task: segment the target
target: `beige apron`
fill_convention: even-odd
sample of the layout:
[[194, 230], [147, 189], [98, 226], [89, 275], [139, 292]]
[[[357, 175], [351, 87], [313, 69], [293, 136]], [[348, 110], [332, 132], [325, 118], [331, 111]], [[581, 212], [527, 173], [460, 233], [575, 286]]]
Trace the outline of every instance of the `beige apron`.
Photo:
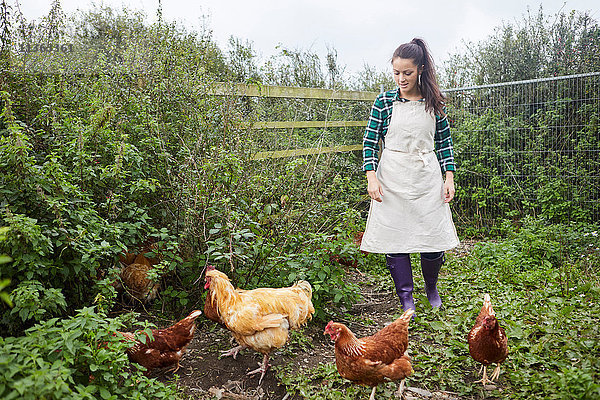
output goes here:
[[361, 250], [373, 253], [406, 253], [446, 251], [457, 246], [459, 242], [453, 222], [449, 204], [443, 201], [443, 181], [440, 166], [434, 151], [434, 138], [436, 126], [435, 115], [425, 111], [425, 101], [411, 101], [405, 102], [395, 101], [393, 105], [392, 115], [385, 139], [385, 146], [376, 173], [383, 190], [382, 202], [371, 200], [367, 223], [361, 246]]

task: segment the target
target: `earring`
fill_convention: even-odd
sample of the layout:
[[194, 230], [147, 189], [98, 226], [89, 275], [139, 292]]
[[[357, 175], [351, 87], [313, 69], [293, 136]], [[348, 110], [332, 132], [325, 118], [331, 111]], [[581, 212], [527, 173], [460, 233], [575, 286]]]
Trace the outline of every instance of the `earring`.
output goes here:
[[418, 85], [421, 86], [421, 75], [418, 75]]

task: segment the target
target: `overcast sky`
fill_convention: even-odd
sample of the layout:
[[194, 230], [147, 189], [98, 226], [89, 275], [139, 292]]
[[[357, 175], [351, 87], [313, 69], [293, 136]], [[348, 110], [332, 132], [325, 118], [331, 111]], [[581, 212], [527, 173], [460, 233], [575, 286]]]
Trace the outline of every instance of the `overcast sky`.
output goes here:
[[[438, 65], [462, 47], [464, 42], [476, 42], [485, 38], [504, 22], [520, 21], [529, 10], [536, 15], [541, 3], [546, 15], [554, 14], [560, 10], [567, 12], [571, 10], [589, 11], [594, 19], [600, 20], [600, 2], [596, 0], [468, 0], [461, 1], [441, 0], [412, 0], [406, 1], [362, 0], [163, 0], [163, 19], [180, 21], [190, 29], [198, 31], [204, 23], [212, 30], [213, 36], [222, 49], [226, 49], [226, 44], [230, 36], [250, 41], [261, 58], [265, 59], [277, 52], [276, 45], [292, 49], [310, 49], [317, 52], [323, 59], [328, 47], [337, 49], [339, 64], [347, 66], [346, 73], [358, 72], [365, 63], [382, 70], [389, 68], [389, 60], [393, 51], [399, 44], [409, 41], [414, 37], [422, 37], [428, 42]], [[150, 21], [155, 20], [159, 0], [95, 0], [95, 4], [109, 5], [118, 8], [125, 6], [131, 9], [144, 10]], [[36, 19], [48, 12], [51, 2], [47, 0], [19, 0], [20, 7], [27, 19]], [[66, 12], [91, 8], [92, 0], [62, 0], [61, 4]]]

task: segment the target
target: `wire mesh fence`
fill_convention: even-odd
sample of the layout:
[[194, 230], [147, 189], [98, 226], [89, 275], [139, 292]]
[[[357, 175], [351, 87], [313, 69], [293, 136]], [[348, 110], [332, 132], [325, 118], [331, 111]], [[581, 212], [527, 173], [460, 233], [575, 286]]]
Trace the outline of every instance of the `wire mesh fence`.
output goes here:
[[600, 216], [599, 198], [600, 194], [600, 72], [577, 75], [445, 90], [448, 106], [448, 113], [452, 121], [456, 155], [459, 166], [457, 199], [453, 207], [458, 224], [470, 224], [474, 227], [490, 227], [502, 220], [517, 220], [527, 215], [542, 215], [551, 221], [597, 221]]

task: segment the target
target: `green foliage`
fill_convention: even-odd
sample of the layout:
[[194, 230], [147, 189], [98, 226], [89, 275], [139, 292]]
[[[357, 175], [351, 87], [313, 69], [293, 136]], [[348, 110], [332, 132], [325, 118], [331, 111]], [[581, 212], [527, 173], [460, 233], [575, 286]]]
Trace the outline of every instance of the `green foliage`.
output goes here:
[[[320, 364], [313, 368], [308, 368], [300, 371], [290, 366], [285, 366], [276, 368], [276, 373], [278, 378], [286, 387], [288, 393], [298, 395], [303, 399], [312, 400], [331, 400], [354, 399], [366, 398], [372, 390], [368, 387], [361, 387], [340, 377], [334, 364]], [[392, 398], [395, 389], [394, 384], [383, 384], [378, 387], [377, 393], [377, 397], [386, 398]]]
[[48, 318], [48, 315], [56, 315], [65, 310], [67, 305], [64, 297], [60, 290], [52, 288], [47, 289], [38, 281], [35, 280], [31, 281], [24, 281], [10, 294], [14, 303], [14, 307], [11, 311], [11, 314], [17, 314], [19, 318], [23, 321], [33, 320], [37, 322]]
[[[594, 398], [599, 394], [598, 375], [598, 360], [594, 355], [599, 349], [597, 340], [600, 335], [597, 324], [592, 322], [599, 310], [597, 306], [600, 295], [597, 266], [591, 276], [583, 260], [591, 252], [598, 253], [599, 239], [591, 234], [596, 226], [549, 226], [538, 221], [529, 221], [509, 239], [479, 244], [468, 258], [450, 260], [446, 268], [447, 274], [439, 280], [446, 308], [440, 312], [422, 312], [411, 327], [412, 335], [421, 338], [410, 342], [415, 345], [411, 351], [415, 366], [415, 375], [410, 378], [429, 388], [438, 388], [458, 392], [465, 396], [482, 396], [481, 387], [472, 383], [478, 367], [469, 356], [466, 337], [481, 306], [484, 293], [490, 293], [495, 311], [508, 336], [510, 354], [502, 369], [499, 386], [503, 388], [502, 396], [513, 398], [527, 398], [536, 397], [550, 399], [575, 398]], [[474, 372], [465, 378], [464, 370]], [[427, 302], [423, 296], [418, 303]]]
[[[464, 235], [503, 235], [511, 230], [510, 225], [519, 225], [522, 218], [528, 215], [543, 218], [549, 223], [590, 222], [599, 211], [595, 197], [595, 170], [600, 166], [593, 150], [598, 144], [597, 120], [588, 102], [571, 100], [585, 98], [593, 79], [582, 81], [582, 88], [567, 82], [556, 82], [553, 86], [538, 84], [525, 87], [520, 85], [510, 86], [501, 90], [484, 89], [465, 94], [453, 94], [449, 113], [456, 122], [453, 132], [459, 167], [456, 173], [456, 199], [453, 210], [457, 220], [462, 222], [458, 227]], [[534, 110], [527, 93], [529, 89], [549, 98], [569, 92], [569, 96]], [[579, 123], [583, 128], [576, 131], [568, 127]], [[491, 101], [495, 102], [495, 107], [488, 107]], [[483, 106], [484, 112], [476, 111]]]
[[[202, 175], [193, 175], [191, 182], [185, 182], [182, 192], [189, 192], [192, 184], [197, 197], [181, 200], [194, 202], [184, 206], [189, 222], [185, 236], [195, 240], [201, 239], [207, 262], [214, 264], [229, 275], [235, 285], [247, 289], [263, 286], [277, 287], [290, 285], [299, 279], [309, 280], [314, 289], [313, 300], [319, 320], [326, 318], [325, 305], [332, 303], [350, 304], [356, 297], [356, 288], [343, 284], [343, 270], [340, 264], [330, 260], [332, 254], [357, 260], [357, 248], [348, 240], [359, 228], [360, 215], [352, 210], [347, 197], [355, 195], [354, 181], [343, 177], [337, 166], [340, 156], [322, 160], [317, 170], [311, 159], [278, 160], [250, 163], [241, 156], [220, 151], [217, 157], [206, 159], [190, 153], [194, 167], [202, 171]], [[331, 232], [337, 230], [345, 240], [331, 242]]]
[[[32, 68], [52, 72], [59, 65], [64, 73], [79, 66], [92, 74], [72, 78], [63, 74], [8, 75], [2, 86], [2, 114], [0, 120], [0, 212], [9, 229], [6, 241], [0, 243], [0, 253], [10, 255], [13, 261], [3, 267], [3, 278], [11, 279], [9, 289], [18, 299], [16, 310], [3, 314], [2, 326], [17, 335], [33, 323], [95, 302], [100, 310], [109, 311], [115, 304], [119, 254], [149, 240], [159, 245], [162, 262], [151, 269], [150, 278], [162, 282], [162, 309], [172, 313], [200, 299], [193, 285], [198, 277], [198, 266], [210, 262], [227, 271], [238, 287], [285, 286], [300, 278], [308, 279], [315, 288], [314, 299], [320, 318], [325, 318], [327, 304], [349, 304], [356, 299], [356, 287], [343, 285], [343, 266], [330, 260], [332, 252], [356, 260], [357, 254], [348, 240], [362, 225], [359, 214], [350, 210], [361, 200], [355, 154], [335, 154], [286, 160], [251, 160], [254, 153], [283, 146], [321, 146], [341, 140], [356, 140], [356, 130], [313, 130], [291, 135], [247, 129], [264, 110], [274, 119], [290, 111], [289, 101], [258, 105], [253, 100], [211, 96], [211, 82], [229, 77], [233, 80], [257, 80], [262, 73], [256, 66], [251, 44], [231, 39], [228, 57], [219, 52], [208, 33], [194, 34], [175, 24], [148, 24], [142, 15], [125, 10], [117, 12], [109, 8], [95, 8], [67, 19], [57, 8], [40, 24], [19, 25], [25, 36], [12, 32], [15, 46], [25, 45], [51, 31], [49, 42], [72, 42], [76, 50], [65, 59], [56, 54], [15, 54], [15, 64], [22, 61]], [[333, 49], [327, 59], [327, 72], [322, 72], [318, 55], [307, 52], [286, 50], [273, 60], [272, 79], [294, 79], [294, 84], [339, 86], [339, 71]], [[348, 111], [345, 106], [318, 100], [309, 104], [301, 113], [327, 119], [344, 119]], [[350, 104], [357, 114], [364, 114], [366, 105]], [[332, 233], [341, 237], [335, 244], [329, 244]]]
[[[254, 160], [258, 151], [357, 143], [362, 129], [249, 130], [255, 120], [363, 120], [370, 105], [365, 102], [287, 99], [254, 99], [212, 95], [211, 82], [226, 79], [256, 84], [301, 85], [339, 89], [348, 87], [334, 49], [329, 51], [324, 64], [314, 52], [284, 48], [260, 69], [250, 43], [232, 39], [227, 55], [216, 46], [208, 31], [192, 34], [176, 24], [148, 24], [142, 14], [100, 7], [66, 19], [56, 1], [49, 16], [36, 23], [3, 20], [2, 34], [13, 47], [36, 43], [74, 43], [72, 55], [26, 54], [2, 47], [1, 63], [32, 67], [31, 74], [2, 74], [0, 93], [0, 211], [5, 239], [0, 241], [0, 293], [2, 312], [2, 330], [23, 337], [2, 339], [0, 366], [14, 380], [0, 383], [3, 397], [152, 398], [167, 396], [171, 391], [138, 375], [124, 374], [125, 357], [110, 333], [122, 323], [105, 317], [115, 304], [119, 254], [149, 240], [157, 244], [162, 260], [149, 275], [162, 283], [162, 310], [175, 313], [202, 300], [195, 283], [202, 266], [212, 262], [227, 273], [238, 287], [283, 286], [302, 278], [311, 282], [318, 321], [348, 310], [358, 297], [358, 288], [345, 280], [347, 269], [365, 267], [386, 277], [378, 255], [361, 256], [351, 238], [363, 228], [366, 205], [359, 154], [327, 154], [284, 159]], [[416, 376], [429, 384], [473, 394], [458, 371], [469, 363], [458, 338], [467, 329], [478, 306], [464, 302], [465, 295], [475, 298], [499, 282], [537, 305], [531, 310], [521, 310], [519, 301], [505, 297], [507, 309], [528, 322], [508, 326], [518, 346], [529, 349], [525, 340], [535, 341], [536, 350], [526, 354], [517, 349], [516, 365], [544, 374], [550, 383], [582, 396], [595, 394], [596, 361], [582, 356], [569, 365], [559, 362], [547, 343], [540, 346], [537, 339], [555, 339], [556, 320], [578, 332], [588, 352], [597, 350], [590, 338], [598, 337], [594, 327], [577, 331], [576, 322], [589, 323], [589, 315], [581, 312], [582, 299], [597, 300], [596, 286], [581, 284], [582, 277], [597, 278], [599, 259], [596, 233], [584, 225], [598, 208], [591, 189], [572, 194], [562, 178], [564, 170], [582, 165], [581, 158], [559, 155], [546, 174], [538, 173], [542, 159], [538, 154], [524, 162], [510, 158], [525, 151], [558, 150], [549, 139], [565, 118], [580, 127], [576, 137], [566, 138], [575, 155], [598, 147], [595, 104], [575, 101], [581, 93], [561, 87], [559, 105], [509, 113], [486, 106], [487, 92], [473, 99], [458, 99], [448, 104], [459, 122], [455, 140], [461, 153], [456, 214], [469, 234], [489, 233], [482, 228], [492, 220], [492, 234], [511, 235], [504, 241], [480, 247], [474, 255], [486, 274], [468, 262], [450, 262], [462, 275], [449, 282], [464, 295], [450, 289], [448, 302], [459, 315], [432, 315], [428, 325], [416, 329], [425, 337]], [[536, 47], [545, 31], [539, 18], [530, 36], [520, 29], [509, 29], [481, 49], [483, 70], [474, 71], [478, 83], [532, 75], [544, 49]], [[560, 19], [557, 27], [570, 42], [557, 49], [581, 49], [569, 62], [596, 60], [597, 27], [588, 17]], [[330, 365], [288, 382], [293, 391], [317, 398], [341, 396], [334, 388], [344, 388], [348, 395], [364, 396], [366, 392], [336, 378]], [[367, 67], [353, 85], [373, 91], [390, 78]], [[542, 393], [546, 384], [517, 377], [515, 370], [508, 374], [511, 383]], [[512, 57], [516, 48], [530, 56], [500, 73], [492, 68]], [[540, 280], [557, 310], [555, 314], [541, 312]], [[309, 375], [321, 377], [324, 390], [313, 391], [307, 385]], [[461, 170], [485, 177], [485, 183], [471, 183]], [[514, 176], [539, 175], [539, 180], [525, 184]], [[466, 107], [483, 105], [487, 112], [470, 114]], [[534, 133], [534, 140], [518, 140], [523, 129]], [[590, 23], [570, 36], [569, 29], [581, 21]], [[579, 356], [582, 347], [571, 344], [564, 350]], [[597, 159], [578, 174], [599, 169]], [[495, 157], [466, 156], [481, 149]], [[581, 225], [550, 227], [545, 225], [570, 221]], [[523, 218], [527, 214], [541, 217], [535, 224]], [[489, 57], [502, 46], [500, 60]], [[33, 378], [35, 393], [24, 387]], [[90, 75], [69, 75], [73, 71], [89, 71]], [[519, 96], [507, 96], [506, 104], [519, 100]], [[449, 349], [440, 347], [442, 338], [451, 345]], [[512, 235], [513, 225], [526, 226]], [[85, 307], [95, 302], [98, 312]], [[563, 321], [570, 312], [575, 322]], [[308, 345], [299, 336], [298, 347]], [[441, 363], [447, 374], [437, 372]], [[84, 310], [68, 318], [76, 308]]]
[[124, 320], [108, 318], [106, 314], [97, 312], [92, 308], [84, 308], [68, 319], [49, 319], [27, 330], [25, 336], [0, 338], [0, 396], [4, 399], [117, 399], [147, 399], [170, 398], [176, 394], [174, 388], [145, 377], [140, 370], [130, 369], [125, 350], [128, 345], [113, 334], [123, 327]]
[[589, 400], [597, 398], [600, 396], [600, 385], [598, 385], [597, 380], [592, 373], [582, 371], [575, 367], [562, 367], [560, 371], [551, 374], [552, 380], [552, 386], [557, 387], [564, 388], [564, 392], [559, 393], [557, 399], [570, 399], [574, 398], [578, 399]]
[[[290, 365], [285, 365], [280, 367], [276, 367], [276, 373], [278, 378], [286, 387], [288, 393], [300, 396], [300, 398], [308, 400], [321, 400], [364, 399], [371, 393], [372, 389], [368, 387], [357, 385], [341, 377], [337, 371], [335, 364], [327, 364], [321, 363], [315, 367], [303, 369], [299, 371]], [[376, 393], [376, 398], [395, 398], [398, 387], [398, 382], [392, 383], [389, 382], [378, 385]]]
[[298, 279], [304, 279], [311, 283], [313, 290], [313, 296], [312, 300], [316, 311], [314, 316], [317, 320], [324, 321], [336, 310], [332, 306], [349, 308], [359, 297], [359, 288], [355, 285], [346, 281], [346, 274], [344, 268], [337, 260], [349, 261], [351, 262], [358, 259], [359, 252], [355, 244], [344, 240], [334, 240], [330, 237], [322, 235], [310, 235], [302, 241], [306, 244], [312, 244], [316, 247], [306, 246], [297, 257], [281, 256], [282, 270], [282, 276], [286, 275], [291, 282]]
[[10, 284], [10, 280], [8, 279], [3, 279], [1, 280], [0, 281], [0, 300], [10, 307], [12, 307], [13, 303], [9, 294], [4, 291], [4, 289], [8, 287]]
[[[4, 291], [10, 284], [10, 279], [1, 279], [2, 277], [0, 275], [0, 301], [12, 308], [13, 304], [9, 294]], [[7, 227], [0, 227], [0, 242], [6, 240], [6, 232], [10, 229]], [[5, 264], [12, 261], [12, 258], [6, 255], [0, 254], [0, 265]]]
[[[12, 262], [3, 266], [3, 275], [10, 279], [18, 286], [21, 280], [43, 281], [45, 287], [52, 295], [42, 296], [49, 301], [40, 306], [32, 296], [26, 301], [31, 307], [19, 307], [20, 316], [24, 320], [35, 315], [42, 316], [44, 312], [35, 312], [35, 307], [47, 308], [53, 298], [64, 308], [64, 298], [60, 302], [56, 293], [62, 292], [73, 306], [83, 304], [92, 294], [86, 291], [85, 282], [90, 282], [97, 276], [99, 268], [124, 247], [119, 236], [128, 228], [135, 233], [144, 226], [138, 220], [130, 224], [113, 223], [101, 215], [103, 209], [94, 200], [91, 187], [80, 181], [77, 172], [55, 152], [51, 152], [46, 156], [39, 154], [34, 143], [21, 125], [17, 123], [11, 109], [11, 100], [5, 96], [5, 105], [3, 114], [7, 127], [0, 139], [0, 162], [3, 168], [1, 173], [4, 222], [9, 228], [4, 241], [0, 242], [0, 251], [11, 256]], [[20, 294], [22, 301], [29, 290], [27, 283], [13, 293]], [[68, 152], [76, 142], [72, 142], [61, 148]], [[93, 176], [95, 171], [89, 171]]]
[[[103, 8], [81, 13], [66, 21], [58, 6], [46, 20], [21, 27], [24, 37], [12, 31], [15, 46], [32, 42], [67, 41], [87, 51], [74, 53], [67, 60], [53, 53], [18, 55], [31, 58], [29, 67], [52, 71], [55, 62], [61, 62], [63, 72], [86, 64], [95, 75], [74, 77], [67, 74], [3, 75], [1, 91], [0, 144], [0, 212], [7, 229], [6, 240], [0, 242], [0, 254], [7, 254], [13, 261], [2, 266], [2, 278], [10, 279], [10, 290], [17, 296], [16, 309], [3, 315], [2, 325], [15, 334], [34, 321], [97, 301], [103, 309], [111, 309], [116, 297], [113, 285], [117, 275], [114, 268], [118, 254], [151, 238], [160, 247], [162, 262], [153, 269], [153, 278], [159, 280], [164, 276], [175, 277], [181, 264], [193, 274], [192, 263], [183, 264], [183, 257], [204, 252], [174, 232], [185, 231], [180, 200], [182, 171], [186, 155], [182, 142], [204, 144], [240, 126], [226, 112], [236, 113], [228, 99], [206, 98], [208, 71], [219, 72], [225, 66], [209, 36], [196, 37], [173, 25], [148, 25], [140, 15]], [[143, 76], [133, 76], [134, 67], [147, 67]], [[88, 57], [113, 57], [103, 65]], [[125, 64], [115, 63], [114, 51], [124, 58]], [[195, 197], [196, 193], [185, 191], [183, 198]], [[228, 120], [232, 122], [224, 132], [220, 127]], [[201, 148], [202, 157], [211, 150]]]
[[600, 66], [598, 62], [600, 53], [600, 28], [589, 11], [576, 11], [566, 12], [561, 10], [554, 15], [544, 14], [541, 4], [537, 13], [528, 11], [521, 19], [513, 22], [504, 22], [502, 26], [496, 27], [494, 34], [476, 43], [466, 43], [466, 49], [457, 54], [452, 54], [444, 65], [444, 71], [440, 74], [442, 85], [446, 88], [460, 87], [523, 80], [546, 77], [598, 71]]
[[[377, 71], [374, 67], [364, 64], [362, 71], [356, 76], [354, 85], [358, 91], [359, 90], [377, 92], [381, 92], [381, 89], [388, 90], [395, 87], [395, 83], [393, 80], [393, 76], [390, 70], [383, 70]], [[390, 49], [390, 61], [391, 59], [391, 53], [394, 49]]]
[[505, 23], [496, 29], [494, 34], [477, 43], [466, 43], [466, 51], [451, 56], [439, 77], [445, 89], [502, 83], [507, 85], [447, 92], [448, 113], [452, 124], [458, 169], [456, 174], [457, 194], [453, 208], [462, 235], [472, 236], [503, 235], [508, 232], [505, 227], [516, 224], [527, 215], [545, 218], [549, 223], [590, 222], [600, 213], [596, 199], [598, 159], [595, 155], [598, 144], [597, 104], [589, 93], [597, 91], [597, 79], [593, 76], [579, 80], [562, 80], [517, 84], [511, 82], [599, 71], [600, 27], [588, 12], [559, 12], [554, 15], [545, 15], [541, 6], [537, 13], [529, 12], [520, 20]]
[[536, 193], [537, 201], [536, 203], [540, 210], [539, 216], [545, 219], [551, 223], [565, 223], [569, 221], [585, 221], [589, 219], [590, 210], [582, 208], [582, 198], [586, 193], [577, 193], [573, 195], [569, 192], [573, 189], [564, 180], [548, 180], [541, 177], [539, 180], [539, 187]]

